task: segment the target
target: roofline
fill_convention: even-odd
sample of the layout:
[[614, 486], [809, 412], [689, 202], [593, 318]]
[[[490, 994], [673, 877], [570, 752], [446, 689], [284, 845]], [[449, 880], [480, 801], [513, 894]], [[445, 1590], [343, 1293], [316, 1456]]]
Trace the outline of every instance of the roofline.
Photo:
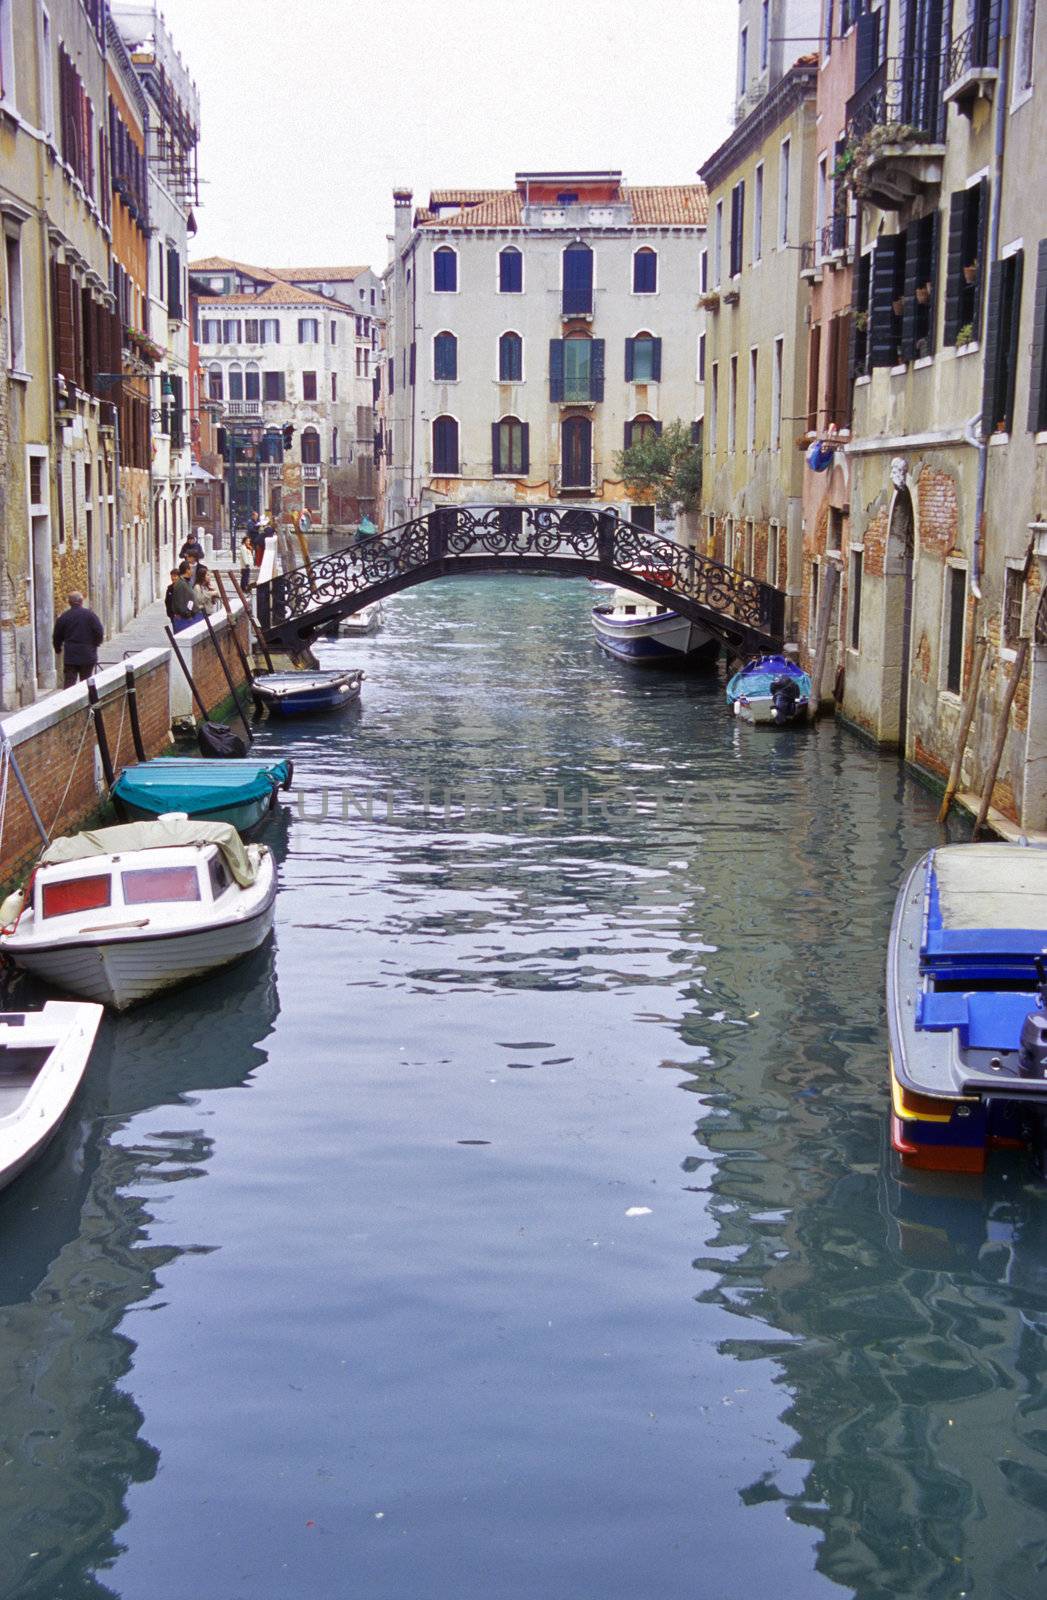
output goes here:
[[517, 184], [528, 181], [536, 182], [549, 181], [621, 181], [624, 173], [619, 169], [584, 171], [574, 170], [554, 171], [517, 172], [514, 176]]
[[697, 171], [710, 194], [742, 158], [761, 143], [771, 128], [784, 120], [787, 115], [817, 91], [818, 67], [816, 62], [797, 61]]

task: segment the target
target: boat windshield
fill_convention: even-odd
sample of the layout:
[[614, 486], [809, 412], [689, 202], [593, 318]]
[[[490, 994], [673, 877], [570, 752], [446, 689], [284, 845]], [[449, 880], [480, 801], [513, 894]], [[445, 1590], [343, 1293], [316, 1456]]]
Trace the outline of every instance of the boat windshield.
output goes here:
[[136, 905], [148, 903], [193, 901], [201, 898], [199, 879], [195, 866], [171, 866], [127, 870], [120, 873], [125, 904]]
[[62, 916], [109, 906], [111, 902], [111, 876], [107, 873], [103, 875], [84, 876], [43, 884], [41, 906], [43, 918]]

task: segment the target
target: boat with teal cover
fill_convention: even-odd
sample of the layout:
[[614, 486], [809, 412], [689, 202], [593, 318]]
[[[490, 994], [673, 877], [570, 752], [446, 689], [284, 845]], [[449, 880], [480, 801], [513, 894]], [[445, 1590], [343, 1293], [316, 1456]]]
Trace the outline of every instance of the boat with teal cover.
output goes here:
[[123, 768], [112, 787], [112, 796], [121, 814], [131, 820], [151, 820], [166, 813], [183, 812], [193, 819], [229, 823], [243, 833], [257, 826], [276, 803], [277, 791], [289, 788], [293, 775], [293, 764], [287, 760], [266, 763], [250, 759], [160, 758]]

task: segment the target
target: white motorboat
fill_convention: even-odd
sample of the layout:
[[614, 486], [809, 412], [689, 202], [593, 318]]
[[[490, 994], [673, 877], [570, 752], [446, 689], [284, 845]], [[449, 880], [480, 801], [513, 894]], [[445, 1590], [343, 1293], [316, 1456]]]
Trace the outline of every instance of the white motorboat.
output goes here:
[[0, 949], [18, 965], [54, 986], [122, 1010], [157, 993], [230, 964], [261, 945], [272, 927], [276, 889], [275, 861], [267, 846], [244, 842], [230, 824], [193, 821], [180, 814], [91, 831], [56, 840], [44, 852], [27, 885], [20, 907], [14, 895], [0, 909]]
[[338, 632], [344, 636], [360, 636], [372, 634], [378, 631], [384, 620], [381, 600], [363, 607], [340, 620]]
[[0, 1187], [6, 1186], [39, 1154], [57, 1130], [82, 1079], [102, 1015], [102, 1007], [88, 1003], [49, 1001], [38, 1011], [0, 1013]]
[[714, 660], [718, 652], [718, 641], [713, 633], [701, 624], [672, 610], [667, 604], [623, 588], [617, 588], [608, 604], [597, 605], [592, 611], [592, 624], [600, 645], [616, 658], [636, 664], [667, 665], [687, 665]]

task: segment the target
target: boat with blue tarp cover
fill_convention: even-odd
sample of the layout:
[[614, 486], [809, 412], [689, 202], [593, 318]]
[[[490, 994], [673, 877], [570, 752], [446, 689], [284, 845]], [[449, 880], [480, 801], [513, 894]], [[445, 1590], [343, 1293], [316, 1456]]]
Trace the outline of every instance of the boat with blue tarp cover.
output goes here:
[[241, 833], [248, 832], [260, 823], [276, 803], [278, 790], [289, 788], [294, 774], [291, 761], [261, 762], [247, 757], [237, 759], [159, 758], [123, 768], [113, 785], [112, 796], [118, 810], [130, 820], [151, 820], [168, 813], [183, 813], [196, 820], [231, 823]]
[[285, 716], [304, 715], [340, 709], [360, 699], [362, 671], [330, 670], [306, 670], [257, 674], [252, 681], [252, 693], [256, 701], [273, 714]]
[[933, 849], [915, 865], [899, 895], [891, 929], [887, 969], [887, 1005], [890, 1048], [891, 1140], [904, 1165], [980, 1174], [989, 1148], [1028, 1145], [1035, 1152], [1042, 1176], [1047, 1176], [1047, 849], [1003, 844], [966, 844]]
[[812, 690], [810, 676], [786, 656], [775, 654], [754, 658], [733, 675], [726, 687], [726, 698], [735, 715], [754, 723], [783, 724], [805, 720]]

